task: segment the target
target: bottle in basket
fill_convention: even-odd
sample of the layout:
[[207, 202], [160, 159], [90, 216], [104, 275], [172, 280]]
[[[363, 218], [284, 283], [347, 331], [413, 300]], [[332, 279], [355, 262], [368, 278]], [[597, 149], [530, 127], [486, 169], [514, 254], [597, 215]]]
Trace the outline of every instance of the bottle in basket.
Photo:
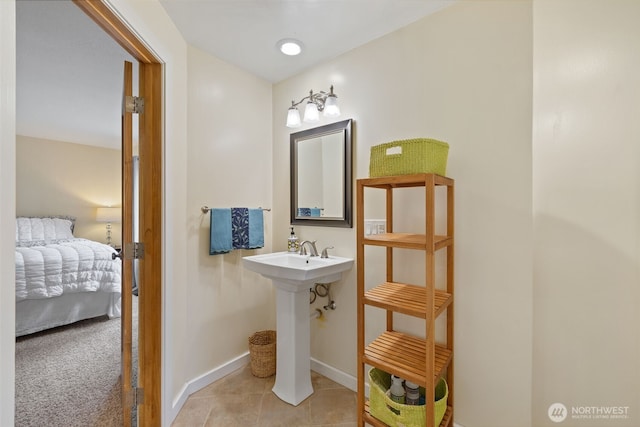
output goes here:
[[420, 394], [419, 393], [419, 386], [416, 384], [409, 381], [405, 381], [406, 392], [405, 403], [408, 405], [419, 405]]
[[390, 389], [390, 396], [393, 401], [401, 404], [405, 404], [405, 390], [403, 384], [403, 379], [399, 377], [393, 375], [391, 376], [392, 382]]

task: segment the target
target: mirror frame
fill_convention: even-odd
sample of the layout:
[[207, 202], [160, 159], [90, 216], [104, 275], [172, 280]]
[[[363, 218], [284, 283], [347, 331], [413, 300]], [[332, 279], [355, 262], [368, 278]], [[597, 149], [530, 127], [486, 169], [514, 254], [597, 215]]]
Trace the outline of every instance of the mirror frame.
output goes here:
[[[353, 177], [352, 164], [352, 126], [353, 118], [342, 121], [290, 134], [290, 214], [291, 224], [314, 226], [320, 226], [352, 228], [352, 217], [353, 213], [352, 198]], [[343, 203], [342, 217], [331, 217], [327, 218], [317, 217], [300, 217], [296, 215], [298, 206], [298, 144], [306, 140], [314, 139], [325, 135], [336, 134], [342, 133], [343, 139], [343, 160], [342, 168], [344, 176]]]

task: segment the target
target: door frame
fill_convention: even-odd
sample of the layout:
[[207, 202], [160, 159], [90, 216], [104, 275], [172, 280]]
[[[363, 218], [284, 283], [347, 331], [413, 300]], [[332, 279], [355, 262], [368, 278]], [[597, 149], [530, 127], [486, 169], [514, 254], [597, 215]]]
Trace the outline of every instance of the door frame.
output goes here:
[[142, 427], [153, 427], [161, 425], [162, 413], [161, 391], [162, 357], [162, 199], [163, 104], [162, 93], [162, 63], [113, 11], [104, 0], [72, 0], [77, 6], [139, 62], [139, 96], [143, 97], [145, 104], [143, 113], [139, 115], [139, 155], [140, 159], [139, 180], [140, 193], [139, 239], [144, 245], [144, 258], [140, 263], [139, 275], [142, 286], [140, 293], [138, 311], [139, 323], [138, 349], [139, 353], [138, 370], [138, 384], [144, 391], [144, 398], [138, 406], [138, 425]]

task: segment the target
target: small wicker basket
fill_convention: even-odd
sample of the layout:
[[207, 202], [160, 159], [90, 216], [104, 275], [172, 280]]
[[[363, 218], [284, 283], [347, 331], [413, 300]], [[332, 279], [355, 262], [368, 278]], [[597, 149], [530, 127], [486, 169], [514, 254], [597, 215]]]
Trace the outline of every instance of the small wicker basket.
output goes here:
[[[422, 427], [426, 425], [426, 412], [425, 405], [407, 405], [398, 403], [392, 400], [386, 393], [391, 384], [390, 374], [375, 368], [369, 370], [370, 397], [369, 403], [371, 415], [391, 427]], [[441, 377], [435, 387], [435, 395], [434, 410], [435, 426], [439, 426], [442, 421], [447, 407], [448, 389], [447, 382]], [[420, 392], [423, 396], [425, 392], [423, 387], [420, 387]]]
[[254, 376], [262, 378], [268, 377], [274, 375], [276, 371], [276, 331], [270, 330], [256, 332], [248, 338], [249, 344], [250, 359], [251, 371]]
[[439, 175], [446, 176], [446, 170], [449, 146], [446, 142], [423, 138], [416, 138], [389, 142], [371, 147], [369, 171], [370, 177], [376, 177], [422, 173], [434, 173]]

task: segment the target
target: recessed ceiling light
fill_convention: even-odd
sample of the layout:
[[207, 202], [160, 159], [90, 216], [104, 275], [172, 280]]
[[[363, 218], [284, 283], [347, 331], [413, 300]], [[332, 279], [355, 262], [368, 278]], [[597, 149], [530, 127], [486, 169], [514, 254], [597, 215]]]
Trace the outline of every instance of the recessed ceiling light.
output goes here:
[[277, 46], [280, 51], [284, 54], [290, 56], [294, 56], [300, 54], [302, 50], [302, 43], [295, 39], [287, 38], [289, 39], [283, 39], [277, 42]]

